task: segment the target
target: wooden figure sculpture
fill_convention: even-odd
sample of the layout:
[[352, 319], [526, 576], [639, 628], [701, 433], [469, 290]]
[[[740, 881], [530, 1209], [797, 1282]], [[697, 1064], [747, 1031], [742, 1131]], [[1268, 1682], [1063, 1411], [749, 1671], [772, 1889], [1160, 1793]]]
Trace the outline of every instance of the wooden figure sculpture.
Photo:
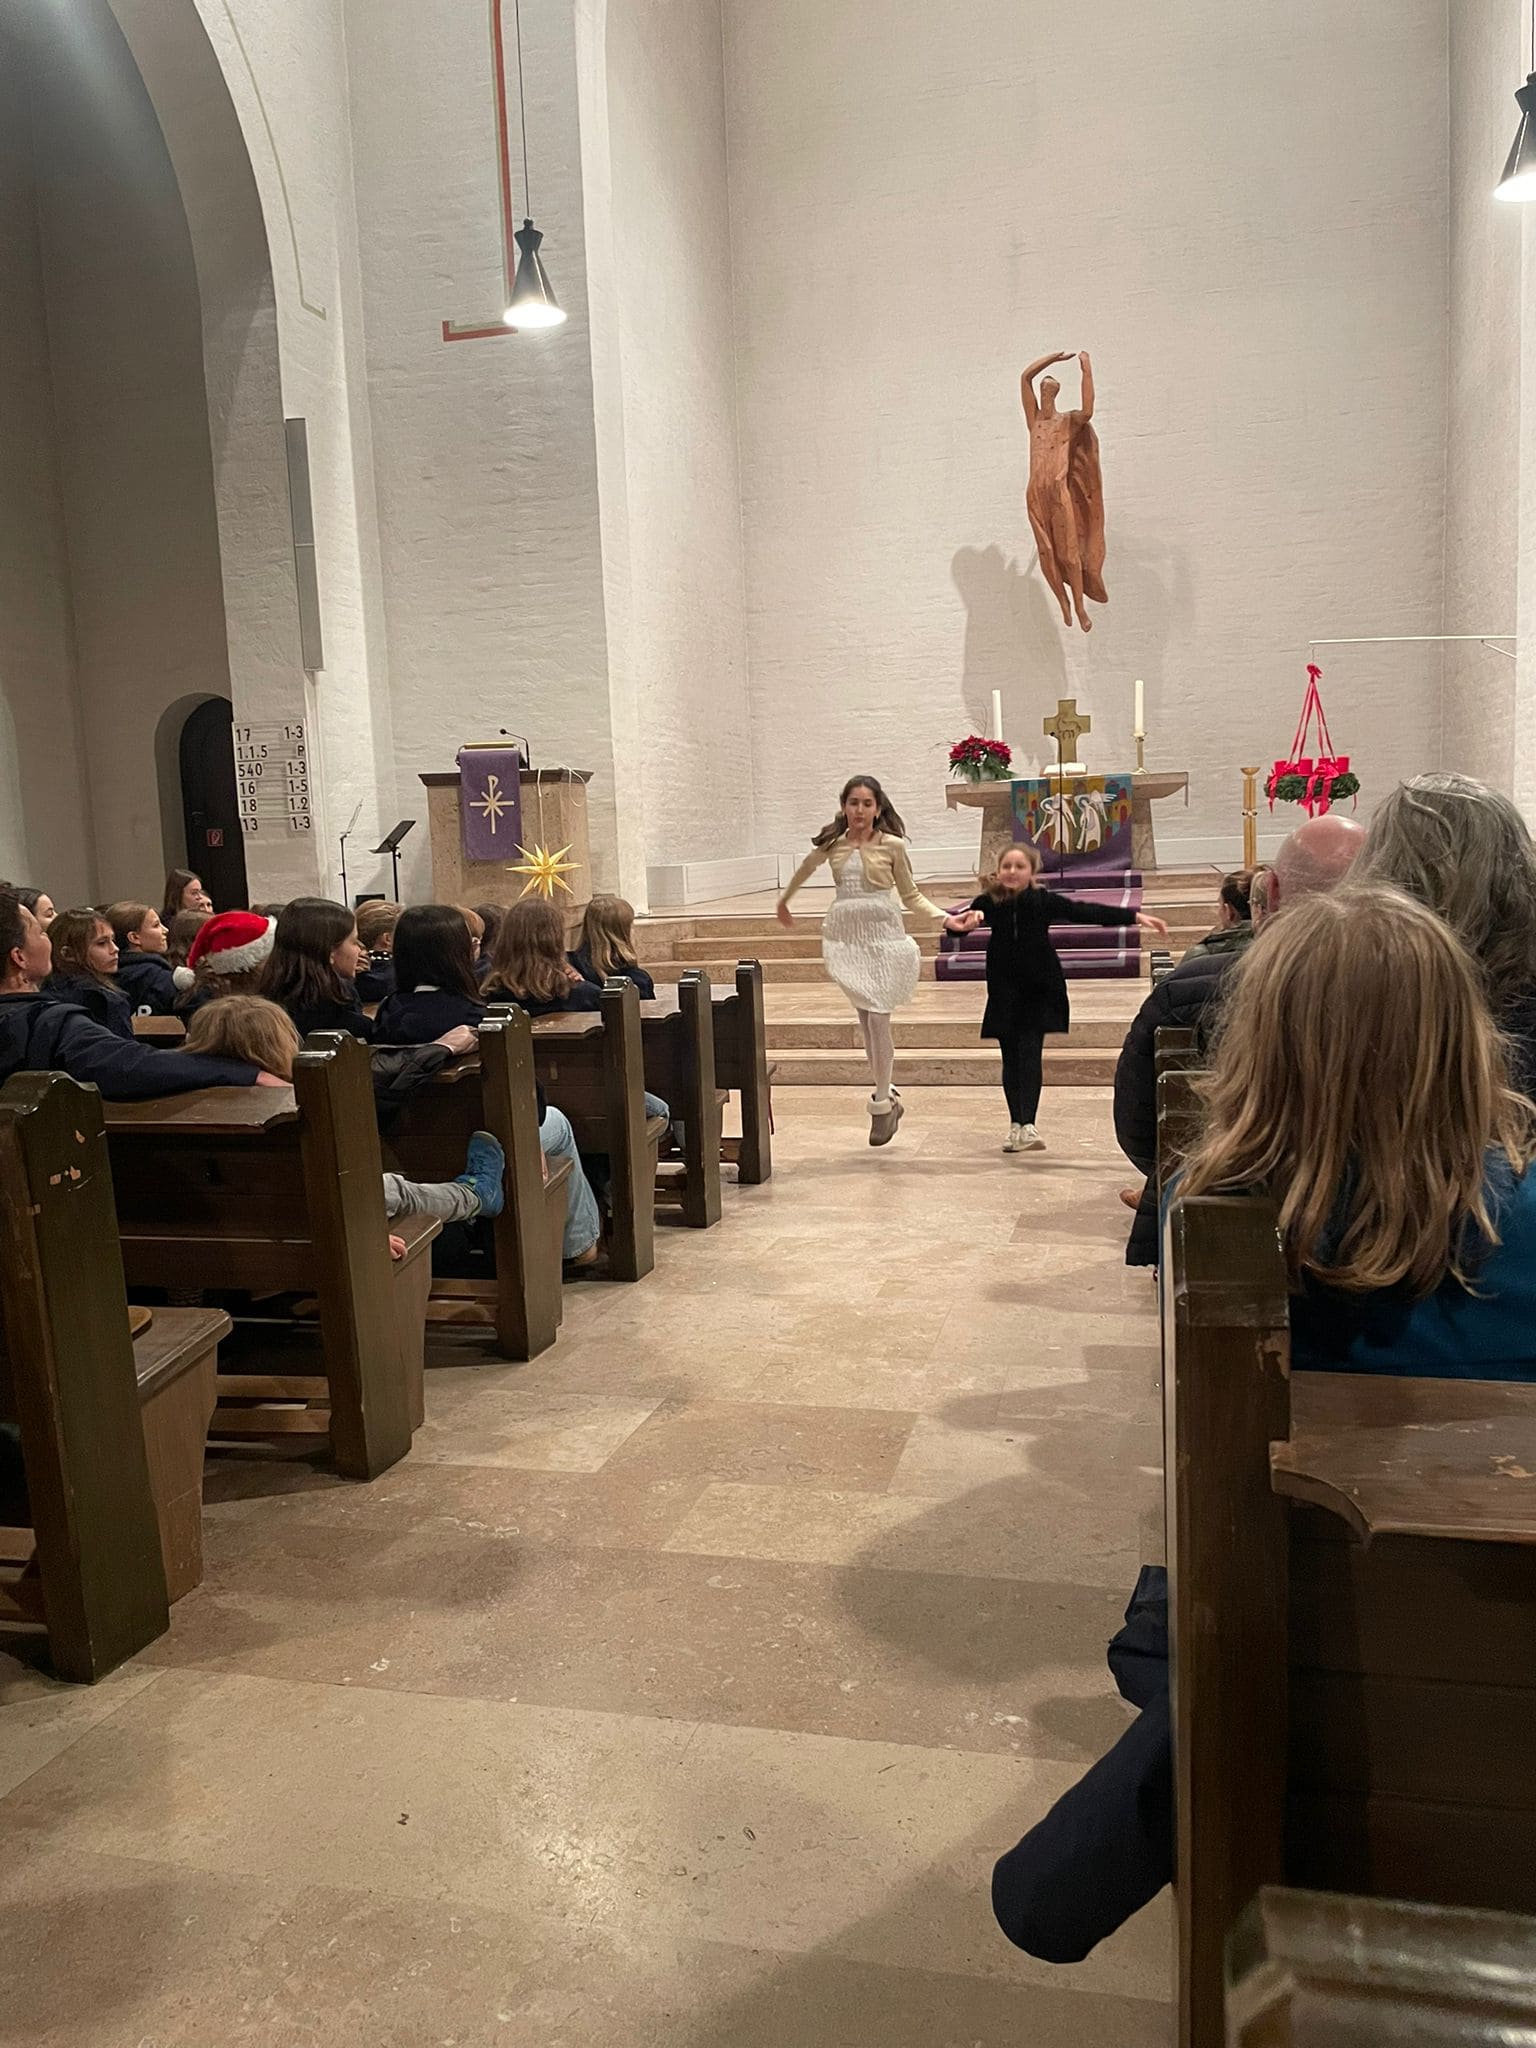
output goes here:
[[1105, 528], [1102, 480], [1097, 437], [1093, 427], [1094, 391], [1090, 358], [1085, 350], [1076, 358], [1081, 364], [1082, 393], [1080, 409], [1063, 413], [1055, 409], [1060, 387], [1056, 378], [1046, 376], [1036, 397], [1034, 380], [1055, 364], [1073, 360], [1072, 352], [1058, 352], [1039, 359], [1023, 372], [1020, 392], [1030, 440], [1030, 465], [1026, 504], [1042, 571], [1061, 608], [1064, 625], [1072, 625], [1074, 607], [1081, 630], [1092, 630], [1083, 600], [1108, 603], [1104, 582]]

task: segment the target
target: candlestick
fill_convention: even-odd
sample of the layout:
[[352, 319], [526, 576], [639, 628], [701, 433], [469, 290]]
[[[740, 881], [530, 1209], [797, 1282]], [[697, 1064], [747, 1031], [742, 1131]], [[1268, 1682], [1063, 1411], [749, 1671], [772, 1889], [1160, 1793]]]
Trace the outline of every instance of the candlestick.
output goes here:
[[993, 689], [991, 697], [991, 737], [999, 741], [1003, 738], [1001, 690]]
[[1136, 679], [1134, 687], [1134, 702], [1133, 735], [1139, 738], [1145, 738], [1145, 719], [1144, 680]]
[[1145, 736], [1142, 732], [1134, 735], [1136, 746], [1136, 769], [1140, 771], [1145, 769]]

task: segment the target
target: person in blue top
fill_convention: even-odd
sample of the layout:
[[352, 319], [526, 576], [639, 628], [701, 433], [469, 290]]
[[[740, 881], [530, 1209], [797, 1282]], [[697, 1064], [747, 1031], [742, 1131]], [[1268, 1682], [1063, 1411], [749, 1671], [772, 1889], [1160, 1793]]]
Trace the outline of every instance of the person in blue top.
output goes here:
[[384, 999], [375, 1019], [375, 1041], [387, 1044], [426, 1044], [458, 1026], [478, 1027], [487, 1013], [475, 972], [474, 943], [462, 912], [453, 905], [429, 904], [405, 908], [396, 923], [393, 941], [395, 990]]
[[[1176, 1193], [1263, 1191], [1274, 1199], [1290, 1281], [1291, 1369], [1536, 1383], [1536, 1107], [1511, 1087], [1506, 1044], [1492, 1018], [1478, 965], [1445, 923], [1423, 903], [1378, 883], [1312, 896], [1266, 925], [1236, 972], [1205, 1088], [1208, 1122], [1176, 1186]], [[1173, 1783], [1168, 1694], [1166, 1576], [1145, 1569], [1109, 1657], [1121, 1694], [1143, 1711], [1117, 1743], [994, 1868], [993, 1909], [1008, 1938], [1044, 1961], [1077, 1962], [1172, 1879]]]
[[115, 980], [119, 954], [112, 926], [102, 914], [90, 908], [67, 911], [56, 916], [47, 928], [54, 966], [44, 985], [44, 991], [56, 1000], [75, 1004], [104, 1028], [123, 1039], [133, 1039], [133, 1003]]
[[129, 999], [135, 1015], [172, 1015], [178, 992], [168, 954], [169, 936], [158, 912], [151, 905], [127, 900], [111, 903], [104, 913], [112, 928], [118, 948], [116, 982]]

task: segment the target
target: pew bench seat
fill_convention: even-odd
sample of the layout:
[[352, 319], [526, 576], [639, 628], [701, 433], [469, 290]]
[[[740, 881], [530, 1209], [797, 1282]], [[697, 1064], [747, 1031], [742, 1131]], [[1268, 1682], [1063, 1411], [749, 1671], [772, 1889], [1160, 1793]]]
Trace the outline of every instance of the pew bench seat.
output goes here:
[[218, 1346], [232, 1328], [229, 1316], [219, 1309], [166, 1309], [156, 1310], [134, 1342], [134, 1360], [151, 1488], [157, 1516], [168, 1598], [173, 1603], [200, 1583], [202, 1576], [202, 1485], [205, 1444], [215, 1408]]

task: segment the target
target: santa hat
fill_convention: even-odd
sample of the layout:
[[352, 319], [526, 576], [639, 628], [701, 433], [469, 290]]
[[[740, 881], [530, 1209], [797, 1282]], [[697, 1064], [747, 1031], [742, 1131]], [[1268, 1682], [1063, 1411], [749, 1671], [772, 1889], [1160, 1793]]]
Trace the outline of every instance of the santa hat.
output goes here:
[[215, 915], [203, 923], [189, 948], [186, 966], [175, 969], [174, 979], [179, 989], [188, 990], [196, 984], [196, 969], [204, 964], [211, 974], [230, 975], [248, 972], [260, 966], [273, 951], [275, 920], [246, 911], [232, 911]]

